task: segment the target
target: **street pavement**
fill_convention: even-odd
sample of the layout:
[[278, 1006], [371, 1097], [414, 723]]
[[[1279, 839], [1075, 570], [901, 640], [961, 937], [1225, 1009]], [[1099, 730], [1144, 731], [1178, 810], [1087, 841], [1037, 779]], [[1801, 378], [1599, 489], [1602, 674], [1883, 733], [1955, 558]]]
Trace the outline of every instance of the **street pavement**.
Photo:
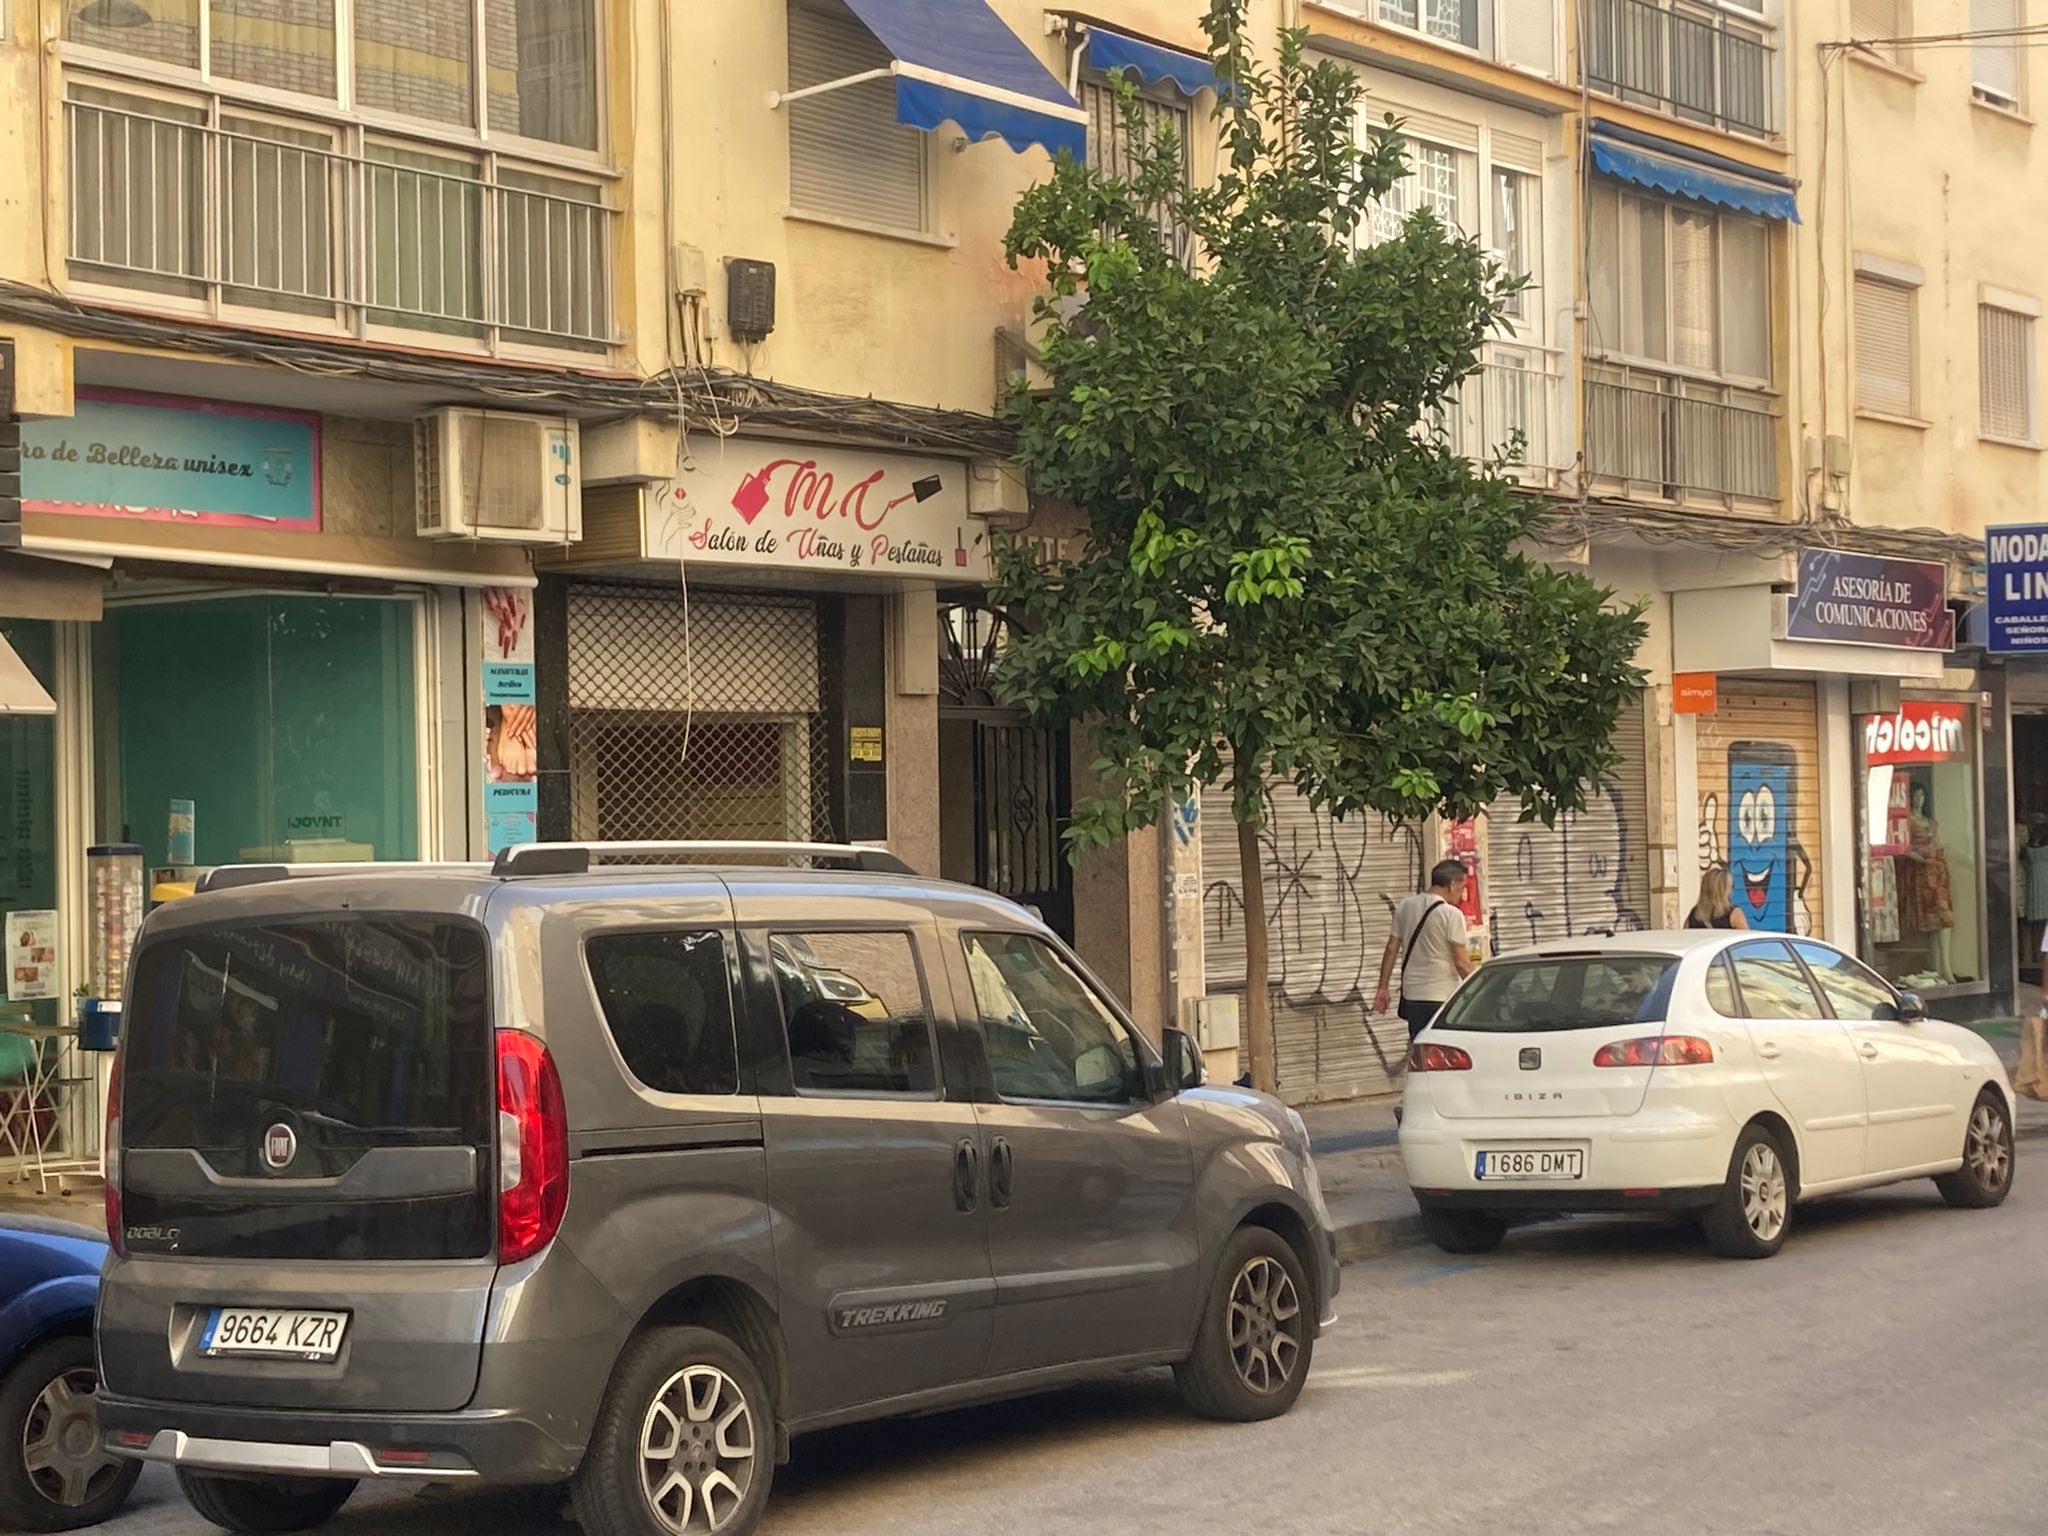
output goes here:
[[[797, 1442], [795, 1463], [781, 1471], [764, 1536], [1006, 1536], [1018, 1529], [1172, 1536], [1378, 1536], [1591, 1536], [1763, 1536], [2041, 1533], [2048, 1518], [2048, 1367], [2034, 1354], [2048, 1294], [2048, 1140], [2023, 1144], [2014, 1197], [1997, 1212], [1950, 1212], [1926, 1182], [1804, 1210], [1783, 1254], [1762, 1264], [1715, 1260], [1688, 1228], [1587, 1218], [1517, 1231], [1497, 1255], [1459, 1261], [1413, 1246], [1346, 1269], [1341, 1321], [1320, 1347], [1306, 1395], [1287, 1419], [1251, 1428], [1204, 1425], [1181, 1412], [1166, 1374], [1154, 1373], [976, 1411], [834, 1432]], [[576, 1536], [552, 1493], [432, 1497], [382, 1491], [359, 1499], [330, 1529], [338, 1536]], [[206, 1536], [166, 1475], [152, 1469], [110, 1536]]]

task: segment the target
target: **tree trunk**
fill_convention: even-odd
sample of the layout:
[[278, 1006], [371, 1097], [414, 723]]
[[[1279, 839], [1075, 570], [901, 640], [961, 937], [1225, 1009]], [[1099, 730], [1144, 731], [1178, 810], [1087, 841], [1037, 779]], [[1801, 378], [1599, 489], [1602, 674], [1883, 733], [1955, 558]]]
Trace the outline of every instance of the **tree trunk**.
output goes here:
[[1270, 1007], [1268, 930], [1258, 827], [1239, 821], [1237, 830], [1247, 955], [1245, 1021], [1252, 1087], [1266, 1093], [1277, 1091], [1277, 1062]]

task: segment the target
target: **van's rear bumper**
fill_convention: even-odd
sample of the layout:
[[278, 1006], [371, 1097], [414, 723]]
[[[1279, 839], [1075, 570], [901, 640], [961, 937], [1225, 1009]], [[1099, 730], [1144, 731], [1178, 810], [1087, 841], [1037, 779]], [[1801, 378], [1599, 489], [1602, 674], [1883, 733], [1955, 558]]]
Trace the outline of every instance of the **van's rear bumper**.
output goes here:
[[582, 1459], [582, 1447], [564, 1445], [531, 1420], [502, 1411], [480, 1410], [417, 1414], [324, 1414], [125, 1399], [100, 1392], [95, 1401], [104, 1443], [113, 1454], [202, 1470], [271, 1476], [547, 1483], [568, 1479]]

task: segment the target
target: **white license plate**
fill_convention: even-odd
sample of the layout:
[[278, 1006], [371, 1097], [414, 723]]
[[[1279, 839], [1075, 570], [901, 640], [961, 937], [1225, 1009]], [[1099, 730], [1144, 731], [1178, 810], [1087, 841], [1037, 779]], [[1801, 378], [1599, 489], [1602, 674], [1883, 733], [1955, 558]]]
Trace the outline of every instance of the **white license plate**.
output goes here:
[[1481, 1179], [1579, 1180], [1583, 1178], [1583, 1149], [1528, 1150], [1524, 1149], [1487, 1149], [1476, 1152], [1475, 1177]]
[[207, 1356], [264, 1356], [312, 1361], [330, 1361], [337, 1357], [346, 1333], [349, 1317], [345, 1312], [221, 1307], [210, 1312], [200, 1343], [200, 1353]]

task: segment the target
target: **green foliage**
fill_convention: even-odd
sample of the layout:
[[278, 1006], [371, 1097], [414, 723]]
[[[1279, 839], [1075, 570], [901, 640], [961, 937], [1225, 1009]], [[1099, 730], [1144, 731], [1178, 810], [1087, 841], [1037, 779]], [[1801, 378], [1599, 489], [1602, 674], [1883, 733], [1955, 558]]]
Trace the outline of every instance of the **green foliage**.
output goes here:
[[1263, 820], [1266, 776], [1287, 780], [1330, 811], [1468, 815], [1507, 792], [1544, 820], [1582, 803], [1583, 786], [1610, 762], [1608, 737], [1638, 678], [1639, 611], [1615, 611], [1609, 593], [1521, 554], [1543, 512], [1493, 465], [1475, 465], [1451, 452], [1435, 430], [1517, 286], [1477, 244], [1418, 212], [1392, 238], [1372, 239], [1371, 210], [1406, 170], [1393, 122], [1354, 142], [1358, 89], [1350, 70], [1307, 60], [1303, 33], [1285, 35], [1272, 63], [1256, 60], [1243, 30], [1246, 0], [1214, 0], [1206, 24], [1222, 78], [1220, 173], [1212, 187], [1182, 187], [1182, 146], [1124, 112], [1133, 174], [1120, 180], [1067, 161], [1021, 200], [1007, 244], [1011, 261], [1043, 260], [1050, 276], [1042, 357], [1053, 387], [1014, 400], [1021, 456], [1040, 493], [1083, 509], [1090, 541], [1078, 559], [1040, 563], [1021, 543], [999, 548], [997, 600], [1030, 616], [1001, 669], [1004, 689], [1041, 719], [1093, 724], [1102, 792], [1075, 806], [1073, 852], [1148, 825], [1166, 804], [1228, 773], [1239, 821]]

